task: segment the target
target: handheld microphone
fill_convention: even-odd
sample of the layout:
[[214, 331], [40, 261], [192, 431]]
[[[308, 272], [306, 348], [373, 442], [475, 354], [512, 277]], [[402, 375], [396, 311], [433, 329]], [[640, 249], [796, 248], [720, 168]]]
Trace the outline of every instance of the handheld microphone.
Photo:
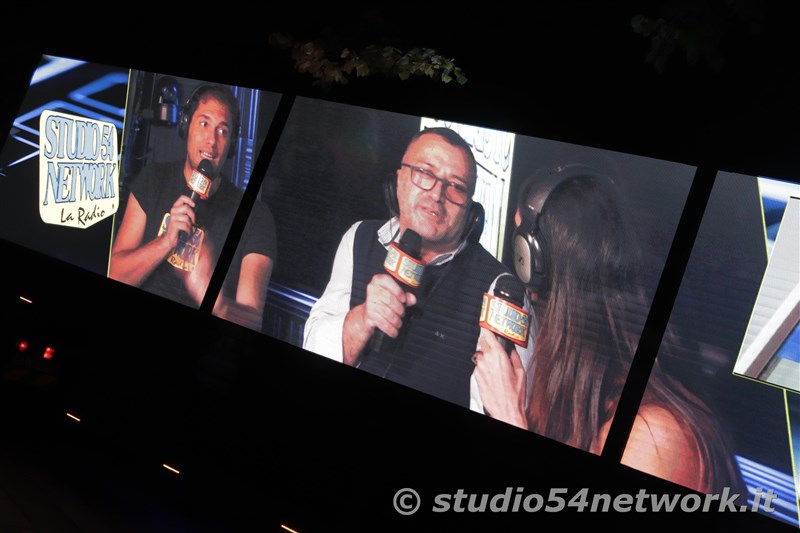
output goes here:
[[[401, 237], [398, 243], [391, 243], [384, 262], [384, 269], [404, 286], [406, 290], [414, 293], [421, 283], [425, 265], [421, 261], [421, 235], [408, 228]], [[382, 350], [386, 334], [380, 330], [376, 330], [371, 337], [369, 345], [372, 351], [378, 352]]]
[[510, 352], [515, 344], [523, 347], [527, 345], [530, 322], [530, 315], [524, 309], [524, 299], [525, 289], [522, 283], [515, 275], [505, 274], [498, 278], [492, 293], [484, 293], [479, 322], [480, 326], [494, 332], [506, 352]]
[[[207, 159], [203, 159], [198, 165], [196, 170], [193, 170], [189, 180], [189, 185], [192, 191], [190, 198], [194, 202], [207, 199], [213, 182], [212, 178], [214, 171], [211, 161]], [[187, 236], [185, 231], [179, 231], [179, 239], [185, 240]], [[200, 205], [196, 203], [195, 210], [195, 216]]]

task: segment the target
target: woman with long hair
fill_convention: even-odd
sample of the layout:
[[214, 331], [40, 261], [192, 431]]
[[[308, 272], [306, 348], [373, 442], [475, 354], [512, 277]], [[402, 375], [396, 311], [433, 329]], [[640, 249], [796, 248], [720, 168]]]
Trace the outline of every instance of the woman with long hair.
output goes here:
[[[541, 180], [529, 179], [521, 190], [516, 220], [518, 233], [525, 223], [545, 270], [534, 285], [527, 281], [538, 325], [533, 358], [533, 378], [530, 390], [525, 390], [525, 374], [515, 352], [506, 353], [494, 335], [483, 330], [475, 357], [475, 376], [487, 415], [595, 454], [602, 452], [650, 305], [639, 279], [640, 249], [619, 205], [613, 180], [584, 167], [560, 167], [551, 173], [543, 194]], [[739, 485], [739, 477], [723, 437], [706, 404], [655, 364], [621, 463], [705, 493]]]

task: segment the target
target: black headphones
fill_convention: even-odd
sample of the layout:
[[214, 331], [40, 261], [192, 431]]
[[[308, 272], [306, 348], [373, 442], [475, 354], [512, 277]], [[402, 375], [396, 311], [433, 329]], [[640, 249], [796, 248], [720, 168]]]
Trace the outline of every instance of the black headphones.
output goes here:
[[581, 177], [590, 177], [601, 180], [613, 185], [612, 179], [597, 172], [591, 167], [581, 164], [570, 164], [542, 170], [529, 177], [519, 192], [518, 208], [521, 216], [521, 223], [515, 230], [512, 237], [513, 261], [516, 274], [524, 284], [534, 292], [540, 295], [546, 294], [549, 288], [550, 273], [548, 244], [540, 232], [539, 219], [547, 199], [558, 186], [568, 180]]
[[[186, 139], [188, 134], [189, 125], [194, 114], [199, 104], [201, 95], [205, 93], [209, 93], [219, 99], [219, 95], [226, 95], [231, 103], [236, 104], [236, 99], [230, 89], [226, 86], [214, 84], [201, 84], [193, 90], [191, 94], [182, 107], [178, 124], [178, 134], [181, 139]], [[240, 113], [237, 105], [229, 105], [233, 120], [231, 127], [231, 143], [233, 144], [239, 136], [240, 130]], [[229, 148], [228, 153], [228, 158], [232, 158], [235, 150]], [[228, 103], [223, 100], [223, 103]]]
[[[478, 243], [483, 232], [485, 217], [485, 211], [483, 205], [476, 201], [470, 201], [465, 220], [465, 226], [461, 236], [461, 240], [467, 240], [468, 243], [473, 244]], [[392, 217], [399, 216], [399, 206], [397, 196], [397, 175], [393, 173], [384, 181], [384, 199], [387, 206]]]

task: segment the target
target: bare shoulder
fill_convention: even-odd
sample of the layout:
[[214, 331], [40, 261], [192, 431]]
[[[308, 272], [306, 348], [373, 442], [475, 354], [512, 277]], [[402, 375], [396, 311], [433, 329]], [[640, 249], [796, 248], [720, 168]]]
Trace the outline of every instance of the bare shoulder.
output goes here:
[[656, 442], [661, 442], [683, 438], [683, 429], [677, 418], [668, 410], [663, 407], [652, 404], [646, 404], [641, 406], [634, 422], [631, 433], [631, 439], [635, 436], [640, 438], [653, 440]]
[[663, 407], [652, 404], [646, 404], [641, 406], [633, 425], [623, 456], [622, 463], [626, 465], [691, 488], [703, 491], [700, 475], [702, 471], [702, 463], [697, 445], [689, 432], [675, 415]]
[[[630, 450], [634, 442], [637, 448], [648, 446], [653, 447], [660, 441], [681, 434], [681, 429], [677, 419], [665, 408], [652, 404], [645, 404], [639, 409], [629, 436], [626, 452]], [[600, 429], [599, 449], [602, 450], [613, 419], [606, 422]]]

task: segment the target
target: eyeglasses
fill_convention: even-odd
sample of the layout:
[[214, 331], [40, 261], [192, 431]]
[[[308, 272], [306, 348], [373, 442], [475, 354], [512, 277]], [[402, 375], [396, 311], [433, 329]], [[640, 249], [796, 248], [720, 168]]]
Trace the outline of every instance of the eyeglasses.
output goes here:
[[416, 166], [401, 162], [401, 166], [408, 167], [411, 172], [411, 180], [414, 185], [426, 191], [430, 191], [436, 186], [437, 182], [443, 182], [444, 194], [448, 200], [457, 205], [464, 205], [470, 198], [470, 192], [465, 186], [459, 183], [440, 178], [427, 170]]

